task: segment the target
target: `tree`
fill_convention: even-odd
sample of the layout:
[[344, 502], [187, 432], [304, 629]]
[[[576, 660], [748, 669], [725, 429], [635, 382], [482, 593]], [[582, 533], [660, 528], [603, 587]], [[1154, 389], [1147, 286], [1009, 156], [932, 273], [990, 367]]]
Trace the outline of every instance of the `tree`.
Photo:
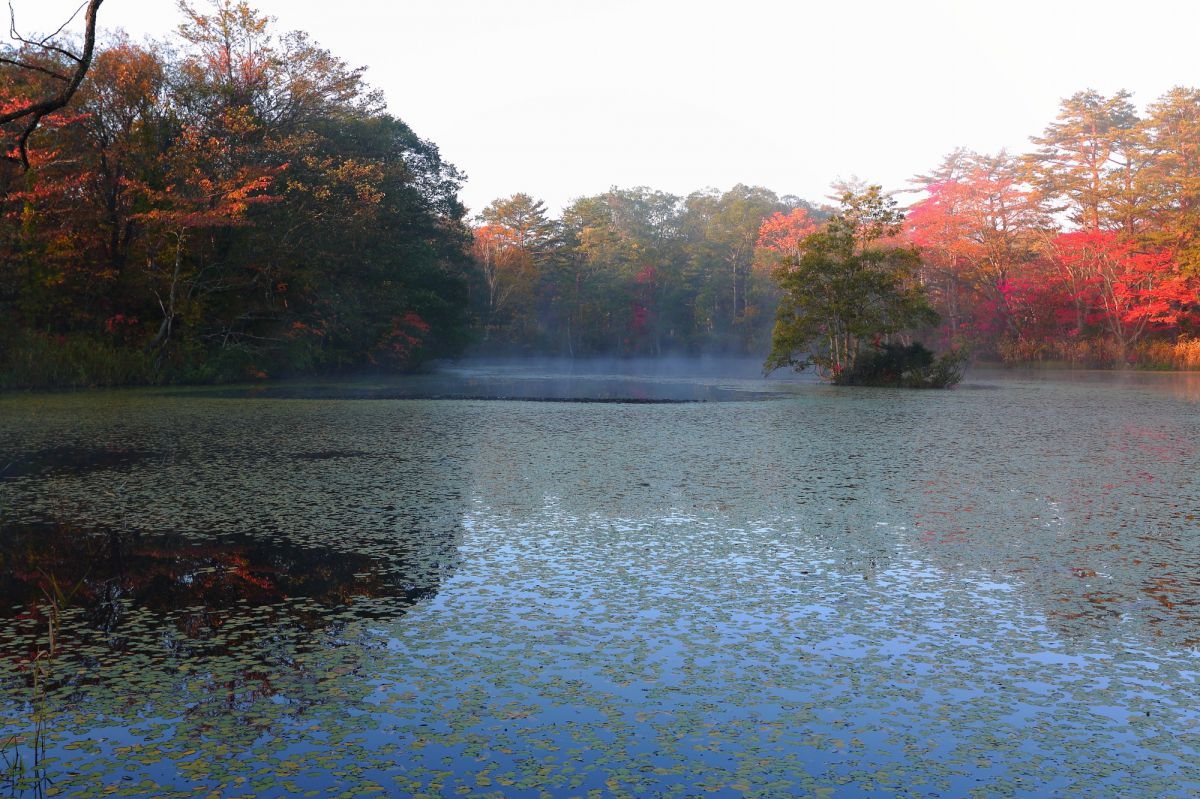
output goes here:
[[528, 251], [519, 246], [516, 231], [501, 224], [485, 224], [475, 228], [473, 236], [472, 254], [484, 280], [483, 336], [486, 340], [508, 313], [515, 294], [529, 294], [530, 282], [535, 278], [533, 261]]
[[[1039, 258], [1038, 245], [1050, 223], [1037, 194], [1024, 184], [1017, 160], [1004, 151], [992, 156], [963, 150], [953, 152], [934, 174], [916, 180], [928, 196], [913, 205], [906, 220], [909, 239], [923, 250], [925, 273], [937, 305], [951, 322], [951, 337], [959, 334], [962, 317], [974, 315], [974, 337], [999, 334], [1018, 340], [1024, 335], [1019, 317], [1008, 304], [1010, 296], [1005, 290], [1017, 275], [1025, 272]], [[975, 312], [987, 308], [988, 314], [970, 314], [962, 305], [969, 302]]]
[[274, 18], [262, 15], [243, 0], [209, 0], [205, 12], [186, 0], [176, 3], [186, 19], [177, 32], [190, 45], [191, 55], [180, 66], [181, 80], [192, 88], [181, 98], [193, 114], [216, 116], [226, 107], [248, 107], [269, 132], [309, 124], [353, 111], [367, 116], [381, 113], [385, 105], [381, 93], [365, 88], [364, 68], [351, 68], [342, 60], [314, 43], [300, 30], [276, 34]]
[[1147, 191], [1151, 198], [1151, 227], [1143, 236], [1153, 244], [1170, 249], [1181, 268], [1189, 274], [1200, 275], [1200, 89], [1177, 87], [1149, 106], [1146, 124], [1146, 147], [1152, 155], [1146, 171]]
[[[407, 370], [427, 358], [455, 353], [467, 340], [468, 309], [469, 231], [463, 221], [465, 210], [457, 198], [462, 177], [454, 167], [442, 160], [436, 145], [417, 136], [405, 123], [384, 113], [364, 115], [356, 111], [304, 124], [300, 133], [289, 138], [280, 202], [256, 209], [257, 224], [236, 231], [244, 236], [237, 250], [247, 288], [236, 296], [240, 313], [219, 319], [228, 331], [244, 331], [243, 342], [273, 347], [290, 362], [311, 369], [382, 367]], [[261, 343], [262, 338], [285, 340]]]
[[579, 199], [564, 211], [563, 230], [568, 256], [559, 266], [560, 294], [569, 309], [564, 315], [569, 331], [569, 351], [661, 354], [666, 348], [683, 346], [691, 327], [680, 272], [684, 256], [679, 234], [680, 200], [677, 196], [643, 187], [622, 189], [614, 188], [604, 194]]
[[544, 309], [539, 301], [544, 295], [542, 284], [548, 279], [548, 263], [553, 255], [559, 226], [548, 216], [544, 202], [521, 192], [509, 197], [496, 199], [480, 213], [475, 231], [472, 252], [484, 282], [482, 317], [483, 336], [486, 341], [498, 333], [512, 341], [529, 343], [538, 338]]
[[1062, 101], [1057, 121], [1048, 126], [1042, 136], [1031, 139], [1040, 149], [1025, 159], [1032, 181], [1045, 196], [1060, 201], [1055, 211], [1066, 211], [1074, 224], [1083, 229], [1094, 230], [1132, 224], [1131, 217], [1139, 212], [1134, 171], [1139, 168], [1137, 157], [1129, 154], [1134, 147], [1139, 121], [1128, 91], [1119, 91], [1110, 98], [1088, 89]]
[[[189, 127], [163, 157], [163, 169], [167, 184], [162, 190], [145, 188], [153, 208], [139, 216], [161, 237], [157, 258], [153, 249], [146, 266], [162, 316], [157, 332], [147, 347], [161, 351], [169, 342], [184, 303], [196, 300], [199, 295], [223, 287], [219, 273], [204, 279], [209, 270], [204, 260], [196, 259], [189, 265], [185, 261], [191, 237], [213, 230], [247, 224], [249, 211], [255, 205], [279, 199], [267, 193], [281, 169], [240, 164], [238, 141], [232, 136], [219, 138]], [[246, 129], [250, 123], [231, 117], [225, 125], [231, 132]]]
[[950, 154], [933, 174], [913, 179], [926, 196], [911, 206], [906, 217], [906, 232], [910, 241], [920, 249], [923, 260], [923, 276], [932, 301], [942, 314], [945, 324], [945, 337], [950, 340], [978, 332], [968, 329], [969, 309], [977, 306], [977, 292], [982, 288], [976, 277], [982, 249], [974, 222], [973, 208], [976, 198], [967, 178], [971, 171], [970, 162], [976, 154], [960, 148]]
[[681, 223], [690, 257], [689, 279], [697, 283], [696, 313], [699, 323], [706, 327], [718, 346], [739, 351], [754, 350], [765, 332], [763, 310], [772, 302], [770, 281], [754, 273], [753, 266], [760, 228], [764, 219], [776, 212], [792, 210], [785, 207], [774, 192], [762, 187], [739, 184], [723, 194], [712, 190], [694, 193], [687, 198]]
[[1118, 363], [1125, 366], [1134, 347], [1148, 331], [1176, 328], [1196, 299], [1194, 286], [1180, 271], [1168, 252], [1161, 250], [1139, 250], [1134, 241], [1113, 231], [1092, 231], [1085, 230], [1059, 235], [1055, 241], [1056, 260], [1087, 276], [1088, 289], [1095, 294], [1099, 319], [1111, 337]]
[[797, 207], [786, 213], [778, 211], [765, 219], [760, 225], [756, 247], [756, 263], [761, 264], [769, 271], [774, 272], [790, 260], [798, 259], [802, 252], [802, 243], [806, 238], [817, 230], [817, 225], [807, 208]]
[[871, 186], [862, 193], [845, 192], [840, 209], [820, 230], [803, 240], [802, 253], [781, 272], [778, 279], [783, 292], [772, 337], [771, 350], [765, 365], [767, 372], [789, 365], [798, 371], [814, 365], [823, 375], [836, 379], [852, 371], [861, 352], [871, 343], [882, 343], [903, 331], [937, 324], [938, 316], [931, 308], [918, 281], [919, 255], [916, 250], [886, 241], [898, 233], [903, 219], [894, 200], [883, 195], [879, 186]]
[[513, 245], [530, 253], [540, 255], [548, 249], [556, 235], [556, 225], [548, 216], [544, 201], [533, 199], [529, 194], [517, 193], [510, 197], [496, 199], [483, 210], [480, 215], [481, 221], [489, 225], [498, 226], [510, 232]]
[[423, 358], [454, 351], [463, 342], [466, 319], [467, 233], [457, 195], [462, 177], [433, 144], [418, 137], [407, 125], [383, 112], [380, 95], [365, 84], [362, 69], [354, 69], [298, 32], [277, 34], [272, 21], [241, 1], [214, 0], [205, 11], [181, 2], [186, 20], [180, 31], [188, 46], [175, 71], [171, 100], [184, 130], [229, 144], [207, 163], [214, 187], [237, 176], [267, 172], [277, 178], [271, 189], [278, 201], [256, 204], [237, 226], [211, 227], [196, 261], [209, 296], [192, 338], [222, 357], [278, 364], [280, 368], [410, 367]]

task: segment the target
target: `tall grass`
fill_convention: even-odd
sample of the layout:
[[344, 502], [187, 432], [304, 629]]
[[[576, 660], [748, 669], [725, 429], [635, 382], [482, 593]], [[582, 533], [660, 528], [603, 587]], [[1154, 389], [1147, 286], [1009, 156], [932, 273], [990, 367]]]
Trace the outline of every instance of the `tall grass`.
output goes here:
[[39, 641], [26, 664], [29, 674], [30, 730], [26, 733], [12, 735], [0, 744], [0, 786], [12, 795], [30, 793], [42, 797], [52, 782], [46, 770], [46, 752], [51, 711], [49, 705], [49, 687], [54, 675], [54, 665], [59, 647], [58, 637], [64, 611], [75, 591], [66, 592], [53, 576], [43, 574], [43, 593], [47, 623], [47, 636], [44, 643]]
[[22, 330], [5, 331], [0, 342], [0, 389], [41, 388], [70, 388], [144, 384], [156, 382], [156, 373], [152, 356], [140, 350], [99, 342], [93, 338], [76, 334], [60, 336]]
[[1158, 339], [1141, 342], [1128, 353], [1128, 360], [1122, 360], [1119, 348], [1109, 338], [1093, 337], [1057, 341], [1007, 340], [1000, 342], [996, 350], [1005, 364], [1039, 364], [1094, 368], [1108, 368], [1134, 365], [1142, 368], [1172, 370], [1200, 370], [1200, 338], [1182, 337], [1175, 341]]
[[1157, 341], [1151, 342], [1142, 347], [1139, 353], [1139, 363], [1152, 368], [1186, 370], [1193, 371], [1200, 370], [1200, 338], [1181, 338], [1175, 342], [1165, 341]]

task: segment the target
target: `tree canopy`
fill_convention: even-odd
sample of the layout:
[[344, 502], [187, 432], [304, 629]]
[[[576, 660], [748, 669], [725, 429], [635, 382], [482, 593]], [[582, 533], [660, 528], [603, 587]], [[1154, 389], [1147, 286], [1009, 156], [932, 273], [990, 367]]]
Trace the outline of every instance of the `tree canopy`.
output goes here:
[[[430, 357], [457, 352], [468, 336], [470, 263], [464, 208], [457, 198], [463, 176], [442, 159], [436, 146], [384, 111], [381, 96], [365, 83], [364, 75], [299, 32], [284, 32], [242, 0], [216, 0], [202, 7], [184, 1], [178, 48], [115, 38], [96, 47], [92, 72], [68, 108], [47, 116], [29, 139], [30, 171], [0, 184], [0, 362], [3, 372], [28, 371], [18, 382], [119, 382], [167, 379], [230, 379], [329, 369], [408, 369]], [[33, 89], [7, 81], [8, 105], [18, 103]]]

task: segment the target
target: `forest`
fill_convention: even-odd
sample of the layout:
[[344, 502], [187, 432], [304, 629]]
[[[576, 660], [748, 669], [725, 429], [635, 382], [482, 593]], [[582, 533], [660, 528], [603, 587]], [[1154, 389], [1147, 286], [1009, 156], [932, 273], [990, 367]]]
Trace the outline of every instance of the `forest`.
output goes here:
[[[68, 105], [42, 117], [35, 131], [3, 125], [5, 157], [0, 166], [0, 387], [228, 381], [323, 373], [401, 372], [464, 353], [576, 357], [708, 354], [766, 357], [780, 299], [807, 245], [837, 209], [748, 184], [680, 195], [639, 186], [579, 197], [556, 215], [532, 194], [516, 191], [471, 215], [458, 198], [466, 177], [392, 112], [363, 74], [301, 33], [284, 31], [245, 3], [222, 0], [202, 9], [182, 2], [183, 23], [169, 44], [111, 35], [97, 44], [86, 76]], [[940, 321], [916, 334], [939, 349], [960, 348], [977, 361], [1200, 369], [1197, 296], [1200, 274], [1200, 90], [1176, 87], [1140, 112], [1128, 93], [1081, 92], [1067, 99], [1026, 153], [955, 151], [932, 170], [887, 193], [905, 208], [903, 223], [885, 245], [915, 251], [917, 280]], [[67, 50], [34, 43], [4, 49], [0, 114], [46, 93], [70, 66]], [[834, 185], [834, 196], [867, 188], [852, 180]]]
[[[1092, 367], [1200, 368], [1197, 295], [1200, 273], [1200, 90], [1176, 87], [1139, 114], [1126, 91], [1108, 97], [1086, 90], [1067, 99], [1027, 153], [983, 154], [961, 148], [890, 197], [907, 200], [903, 222], [885, 246], [916, 251], [918, 280], [941, 321], [919, 333], [942, 349], [963, 348], [975, 359], [1010, 364], [1040, 362]], [[681, 197], [641, 188], [579, 199], [553, 220], [542, 205], [523, 193], [497, 200], [482, 212], [474, 229], [474, 260], [488, 288], [475, 311], [485, 346], [561, 354], [695, 352], [765, 355], [781, 291], [836, 208], [776, 195], [760, 187], [738, 186], [728, 192], [704, 191]], [[835, 184], [834, 197], [865, 194], [865, 183]]]
[[[470, 235], [458, 195], [463, 175], [442, 159], [436, 147], [384, 110], [384, 100], [356, 70], [299, 32], [281, 33], [245, 3], [218, 3], [203, 11], [181, 2], [184, 22], [171, 46], [116, 37], [98, 45], [85, 81], [67, 107], [45, 118], [29, 140], [25, 170], [18, 127], [5, 128], [8, 159], [0, 183], [0, 385], [56, 385], [225, 380], [349, 369], [406, 370], [425, 358], [459, 352], [469, 335]], [[71, 66], [66, 55], [30, 44], [6, 55], [38, 69], [4, 68], [2, 89], [7, 107], [46, 93], [56, 74]]]

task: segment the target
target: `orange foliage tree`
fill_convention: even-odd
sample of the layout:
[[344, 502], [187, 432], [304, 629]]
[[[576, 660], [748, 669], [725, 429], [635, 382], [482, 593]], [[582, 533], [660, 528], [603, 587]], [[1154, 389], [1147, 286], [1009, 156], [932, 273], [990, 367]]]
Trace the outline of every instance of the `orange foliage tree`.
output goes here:
[[756, 246], [756, 264], [771, 271], [783, 268], [789, 259], [798, 259], [801, 255], [802, 241], [817, 230], [817, 226], [806, 208], [798, 207], [786, 213], [776, 212], [764, 220], [759, 228]]
[[[228, 110], [222, 117], [223, 136], [206, 133], [194, 127], [184, 129], [175, 144], [163, 157], [164, 186], [160, 189], [145, 186], [144, 191], [152, 207], [139, 218], [157, 232], [161, 243], [149, 251], [146, 266], [162, 316], [158, 330], [147, 346], [160, 351], [169, 341], [181, 311], [201, 294], [220, 283], [220, 271], [212, 269], [212, 259], [196, 252], [191, 264], [184, 267], [190, 239], [220, 229], [248, 224], [248, 213], [252, 206], [279, 200], [268, 192], [275, 178], [287, 165], [268, 167], [239, 158], [239, 140], [256, 132], [255, 124], [243, 113]], [[205, 278], [211, 276], [213, 283], [205, 283]]]

